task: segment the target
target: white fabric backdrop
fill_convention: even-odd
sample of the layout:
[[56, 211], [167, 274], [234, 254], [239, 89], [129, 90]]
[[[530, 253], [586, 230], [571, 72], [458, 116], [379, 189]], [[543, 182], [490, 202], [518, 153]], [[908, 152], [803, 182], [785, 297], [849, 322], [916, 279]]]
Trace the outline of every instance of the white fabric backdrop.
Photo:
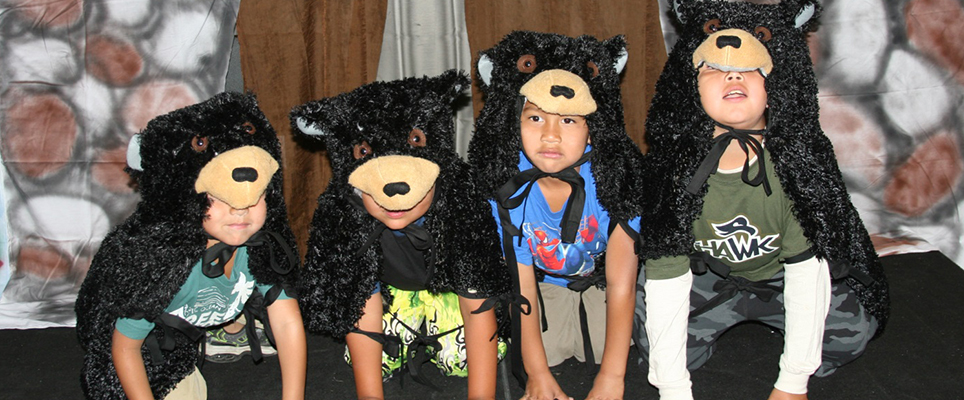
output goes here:
[[[468, 37], [466, 31], [464, 0], [422, 0], [416, 1], [388, 0], [386, 22], [377, 75], [377, 80], [386, 81], [409, 77], [432, 76], [440, 74], [449, 69], [461, 69], [467, 74], [471, 74], [471, 64], [473, 57], [469, 49]], [[464, 104], [456, 112], [456, 150], [464, 157], [466, 153], [474, 124], [473, 111], [471, 105], [470, 91], [468, 89], [463, 99]]]

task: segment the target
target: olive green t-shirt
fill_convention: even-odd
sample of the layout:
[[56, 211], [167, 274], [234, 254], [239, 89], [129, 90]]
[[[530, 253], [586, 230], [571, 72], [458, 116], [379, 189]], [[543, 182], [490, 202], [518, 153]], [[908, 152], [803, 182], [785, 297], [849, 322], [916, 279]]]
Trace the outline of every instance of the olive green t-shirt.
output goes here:
[[[704, 198], [704, 206], [701, 214], [693, 225], [694, 240], [693, 251], [706, 252], [731, 268], [731, 274], [754, 281], [769, 279], [782, 268], [781, 259], [801, 254], [809, 248], [809, 243], [792, 211], [792, 203], [785, 193], [775, 173], [768, 151], [764, 150], [766, 172], [772, 191], [771, 195], [767, 196], [762, 185], [754, 187], [743, 182], [740, 171], [730, 173], [716, 172], [708, 178], [709, 188]], [[646, 261], [645, 271], [647, 279], [667, 279], [681, 276], [689, 267], [689, 258], [685, 256], [672, 256]], [[754, 178], [759, 168], [759, 163], [754, 161], [750, 168], [749, 176]]]

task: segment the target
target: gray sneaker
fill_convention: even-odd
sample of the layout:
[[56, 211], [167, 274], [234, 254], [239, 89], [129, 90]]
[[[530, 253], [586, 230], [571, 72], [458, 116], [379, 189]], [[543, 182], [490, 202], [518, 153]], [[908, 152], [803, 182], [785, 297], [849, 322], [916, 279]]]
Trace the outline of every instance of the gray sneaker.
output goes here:
[[[236, 333], [228, 333], [222, 328], [208, 331], [205, 339], [206, 341], [205, 360], [216, 363], [228, 363], [238, 361], [245, 355], [250, 354], [250, 347], [245, 328]], [[255, 330], [261, 346], [261, 351], [264, 356], [277, 355], [277, 350], [270, 343], [265, 334], [262, 328], [256, 326]]]

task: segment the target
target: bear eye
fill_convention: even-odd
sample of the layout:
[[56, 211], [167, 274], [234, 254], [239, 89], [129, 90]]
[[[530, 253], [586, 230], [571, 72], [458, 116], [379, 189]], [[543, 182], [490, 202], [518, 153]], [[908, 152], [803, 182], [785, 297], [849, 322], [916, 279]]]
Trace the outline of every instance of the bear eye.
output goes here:
[[520, 57], [517, 62], [517, 67], [520, 72], [527, 73], [532, 73], [537, 67], [536, 56], [529, 54], [527, 54]]
[[241, 126], [242, 129], [247, 133], [251, 135], [253, 135], [256, 131], [256, 129], [254, 125], [250, 122], [244, 122]]
[[763, 42], [769, 41], [773, 37], [771, 32], [767, 27], [759, 26], [754, 29], [754, 36], [759, 40]]
[[371, 155], [372, 151], [371, 146], [367, 142], [363, 141], [364, 142], [354, 145], [353, 151], [355, 159], [361, 159], [370, 155]]
[[202, 136], [196, 136], [192, 138], [191, 143], [192, 149], [196, 152], [200, 153], [205, 151], [209, 147], [209, 142], [207, 138]]
[[423, 147], [427, 146], [426, 136], [424, 132], [418, 128], [414, 128], [410, 133], [408, 138], [408, 142], [410, 146], [417, 147]]
[[722, 23], [720, 19], [711, 19], [705, 23], [703, 27], [703, 31], [707, 34], [711, 34], [716, 32], [720, 30], [722, 26]]
[[597, 65], [592, 61], [588, 61], [590, 62], [587, 62], [587, 66], [591, 72], [591, 77], [594, 78], [598, 76], [599, 74], [599, 69]]

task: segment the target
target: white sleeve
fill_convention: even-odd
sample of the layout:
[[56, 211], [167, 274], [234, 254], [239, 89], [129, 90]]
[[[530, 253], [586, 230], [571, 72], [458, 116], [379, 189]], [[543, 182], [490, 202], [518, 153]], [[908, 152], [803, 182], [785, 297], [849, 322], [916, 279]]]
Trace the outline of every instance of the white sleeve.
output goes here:
[[657, 280], [647, 279], [644, 285], [646, 304], [646, 319], [645, 326], [650, 346], [648, 381], [660, 390], [660, 400], [692, 400], [690, 375], [686, 367], [688, 325], [689, 313], [689, 299], [693, 278], [692, 274], [688, 269], [684, 274], [676, 278]]
[[830, 276], [827, 261], [813, 257], [802, 262], [785, 265], [785, 277], [784, 298], [786, 318], [784, 351], [779, 360], [780, 372], [774, 387], [782, 391], [793, 394], [806, 394], [809, 378], [821, 364], [825, 321], [828, 313], [831, 295]]

